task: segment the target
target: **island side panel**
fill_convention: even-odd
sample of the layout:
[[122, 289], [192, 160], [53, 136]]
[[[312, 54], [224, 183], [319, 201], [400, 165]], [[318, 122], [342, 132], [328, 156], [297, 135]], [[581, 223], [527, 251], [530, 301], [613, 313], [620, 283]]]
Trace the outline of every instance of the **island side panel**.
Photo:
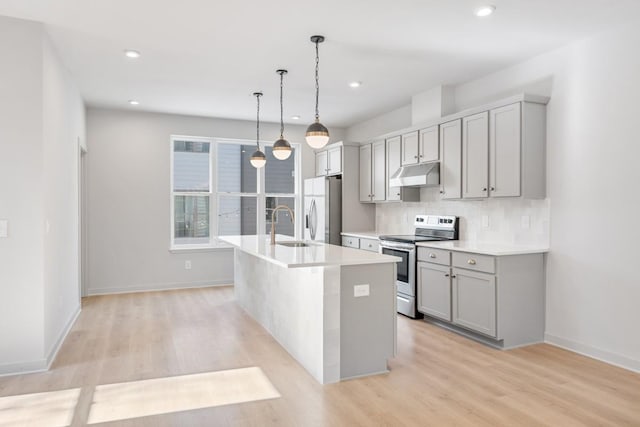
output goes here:
[[[395, 355], [396, 303], [395, 264], [391, 263], [350, 266], [341, 266], [340, 349], [341, 377], [343, 379], [380, 373], [388, 371], [387, 360]], [[369, 296], [354, 297], [354, 286], [369, 284]]]
[[236, 249], [235, 254], [235, 297], [240, 306], [260, 324], [319, 382], [324, 383], [324, 363], [323, 350], [324, 332], [323, 317], [324, 273], [321, 267], [287, 269]]

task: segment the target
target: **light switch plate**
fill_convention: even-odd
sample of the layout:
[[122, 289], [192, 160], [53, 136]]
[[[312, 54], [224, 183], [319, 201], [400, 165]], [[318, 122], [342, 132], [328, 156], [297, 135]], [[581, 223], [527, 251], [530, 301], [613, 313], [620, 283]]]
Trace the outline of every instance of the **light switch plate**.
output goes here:
[[485, 215], [483, 216], [482, 217], [482, 227], [487, 228], [489, 227], [489, 217]]
[[360, 285], [355, 285], [354, 288], [354, 297], [360, 297], [369, 296], [370, 294], [370, 288], [369, 284], [362, 284]]
[[191, 262], [190, 260], [186, 260], [185, 263], [185, 268], [186, 270], [190, 270], [192, 266]]
[[8, 220], [0, 220], [0, 238], [7, 238], [8, 236]]

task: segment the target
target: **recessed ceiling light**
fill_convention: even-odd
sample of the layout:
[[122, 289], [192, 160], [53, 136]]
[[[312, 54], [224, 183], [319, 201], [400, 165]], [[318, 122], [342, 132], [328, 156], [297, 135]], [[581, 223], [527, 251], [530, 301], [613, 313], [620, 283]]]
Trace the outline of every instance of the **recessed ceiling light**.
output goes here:
[[293, 120], [299, 120], [301, 117], [299, 115], [295, 115], [290, 118]]
[[131, 58], [135, 59], [140, 57], [141, 55], [142, 54], [138, 51], [128, 49], [124, 51], [126, 56], [129, 58]]
[[493, 5], [487, 5], [479, 8], [475, 11], [476, 16], [481, 17], [486, 17], [490, 15], [495, 11], [496, 7]]
[[354, 82], [350, 82], [349, 85], [352, 88], [357, 88], [361, 86], [362, 84], [362, 82], [358, 81], [352, 81]]
[[127, 102], [131, 105], [139, 105], [139, 101], [134, 100], [130, 100]]

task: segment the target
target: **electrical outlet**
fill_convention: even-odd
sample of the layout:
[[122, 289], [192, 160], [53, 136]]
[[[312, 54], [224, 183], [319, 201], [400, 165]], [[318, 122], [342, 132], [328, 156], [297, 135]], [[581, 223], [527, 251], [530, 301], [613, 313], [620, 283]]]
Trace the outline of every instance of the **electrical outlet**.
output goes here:
[[524, 229], [529, 229], [530, 227], [530, 216], [529, 216], [526, 215], [521, 217], [521, 227]]
[[369, 284], [363, 284], [359, 285], [355, 285], [354, 288], [354, 297], [361, 297], [368, 296], [370, 295]]
[[489, 227], [489, 217], [485, 215], [483, 216], [482, 217], [482, 227], [487, 228]]
[[0, 238], [7, 238], [8, 236], [8, 220], [0, 220]]
[[190, 260], [186, 260], [185, 263], [185, 268], [186, 270], [190, 270], [192, 266], [191, 262]]

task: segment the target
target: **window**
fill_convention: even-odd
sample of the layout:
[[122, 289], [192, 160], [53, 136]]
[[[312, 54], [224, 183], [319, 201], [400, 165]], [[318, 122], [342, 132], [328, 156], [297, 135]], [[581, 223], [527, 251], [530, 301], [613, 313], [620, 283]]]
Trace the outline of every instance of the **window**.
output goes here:
[[[268, 161], [263, 169], [254, 169], [248, 160], [255, 149], [255, 143], [246, 141], [220, 140], [208, 138], [171, 136], [171, 216], [172, 220], [171, 246], [177, 248], [209, 247], [215, 245], [215, 236], [232, 235], [265, 234], [270, 230], [272, 213], [277, 205], [287, 205], [295, 213], [300, 203], [298, 186], [300, 182], [298, 144], [293, 144], [293, 154], [285, 161], [274, 159], [271, 145], [265, 144], [264, 148]], [[277, 233], [295, 236], [301, 227], [300, 217], [292, 222], [289, 213], [281, 210], [276, 214]]]

